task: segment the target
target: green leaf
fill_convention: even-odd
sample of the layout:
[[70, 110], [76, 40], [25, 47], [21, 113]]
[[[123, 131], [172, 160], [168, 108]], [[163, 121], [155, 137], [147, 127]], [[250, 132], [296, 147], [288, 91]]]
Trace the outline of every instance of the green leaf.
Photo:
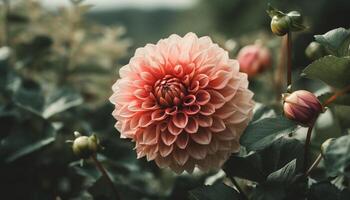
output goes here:
[[[291, 167], [294, 163], [291, 161], [296, 160], [294, 172], [300, 171], [303, 158], [303, 144], [299, 141], [292, 138], [282, 137], [274, 141], [273, 141], [271, 145], [259, 151], [250, 153], [250, 154], [243, 156], [234, 155], [229, 158], [224, 165], [223, 169], [227, 175], [233, 177], [237, 177], [261, 183], [266, 181], [268, 176], [272, 173], [286, 166]], [[289, 163], [291, 165], [286, 165]]]
[[326, 170], [327, 174], [332, 177], [344, 173], [346, 168], [350, 165], [350, 135], [346, 135], [341, 137], [340, 137], [332, 141], [326, 149], [324, 155], [324, 163]]
[[203, 186], [190, 191], [189, 192], [189, 198], [192, 200], [219, 200], [217, 199], [224, 200], [239, 200], [240, 196], [238, 192], [232, 188], [228, 186], [223, 183], [217, 183], [210, 186]]
[[295, 174], [296, 170], [296, 159], [294, 159], [280, 169], [272, 173], [267, 177], [267, 181], [271, 181], [281, 183], [287, 183], [291, 181]]
[[350, 30], [349, 30], [342, 28], [339, 28], [332, 30], [322, 35], [316, 35], [314, 36], [316, 41], [323, 45], [332, 55], [340, 57], [345, 56], [350, 56]]
[[17, 106], [21, 107], [46, 119], [54, 115], [64, 111], [68, 109], [82, 104], [83, 100], [79, 94], [72, 90], [68, 89], [64, 89], [56, 90], [45, 97], [44, 96], [39, 86], [34, 85], [35, 87], [31, 86], [21, 87], [14, 95], [13, 99]]
[[237, 177], [257, 182], [262, 182], [266, 179], [266, 175], [263, 170], [264, 169], [262, 165], [261, 155], [257, 153], [253, 153], [246, 156], [231, 156], [225, 164], [223, 168], [223, 169], [228, 176], [233, 177]]
[[16, 151], [7, 157], [6, 162], [12, 162], [18, 159], [35, 151], [39, 150], [44, 147], [54, 142], [55, 138], [55, 137], [52, 136], [38, 141], [29, 145], [23, 147]]
[[340, 190], [335, 186], [329, 182], [328, 181], [326, 182], [319, 182], [315, 184], [312, 185], [309, 192], [308, 197], [309, 200], [338, 200], [340, 197]]
[[324, 57], [319, 59], [315, 61], [306, 67], [303, 71], [303, 76], [307, 77], [308, 78], [316, 79], [320, 80], [329, 85], [340, 89], [344, 88], [350, 85], [350, 57], [343, 57], [341, 58], [333, 56], [326, 56]]
[[62, 89], [62, 90], [57, 91], [50, 95], [48, 97], [46, 100], [46, 104], [44, 110], [43, 108], [42, 116], [45, 118], [49, 118], [54, 115], [73, 107], [80, 105], [83, 101], [82, 97], [77, 93], [71, 90], [66, 89]]
[[242, 136], [240, 140], [241, 144], [249, 150], [259, 150], [269, 145], [273, 142], [275, 138], [293, 132], [297, 125], [293, 122], [289, 120], [282, 116], [270, 118], [265, 118], [254, 122], [248, 125]]

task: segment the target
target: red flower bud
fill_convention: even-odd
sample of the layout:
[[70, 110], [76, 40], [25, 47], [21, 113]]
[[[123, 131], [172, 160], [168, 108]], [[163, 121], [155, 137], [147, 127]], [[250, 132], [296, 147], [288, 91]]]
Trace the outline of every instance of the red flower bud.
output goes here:
[[318, 116], [323, 110], [323, 108], [321, 104], [317, 98], [313, 93], [303, 90], [299, 90], [290, 94], [288, 93], [283, 95], [284, 104], [283, 107], [284, 111], [284, 115], [288, 118], [299, 123], [300, 125], [305, 126], [310, 126], [314, 123]]
[[266, 48], [259, 45], [250, 45], [243, 47], [238, 54], [237, 59], [240, 65], [240, 71], [248, 74], [248, 77], [252, 78], [253, 77], [260, 73], [271, 66], [271, 55], [269, 49]]

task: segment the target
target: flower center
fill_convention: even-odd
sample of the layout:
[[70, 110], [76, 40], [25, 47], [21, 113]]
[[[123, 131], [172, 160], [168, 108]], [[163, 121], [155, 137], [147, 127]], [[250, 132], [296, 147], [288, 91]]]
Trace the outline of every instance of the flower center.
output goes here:
[[155, 83], [154, 88], [154, 94], [156, 97], [160, 105], [166, 107], [173, 106], [177, 106], [181, 104], [186, 92], [186, 89], [182, 82], [177, 78], [170, 75], [166, 75], [166, 76], [161, 79], [160, 79]]

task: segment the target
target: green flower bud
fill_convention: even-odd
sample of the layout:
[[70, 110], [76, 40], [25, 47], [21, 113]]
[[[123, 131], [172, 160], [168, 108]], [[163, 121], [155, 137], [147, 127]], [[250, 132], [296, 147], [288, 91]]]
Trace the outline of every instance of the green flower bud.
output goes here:
[[272, 17], [271, 24], [271, 29], [273, 33], [279, 36], [282, 36], [286, 34], [290, 31], [289, 27], [290, 27], [291, 20], [290, 17], [286, 16], [282, 16], [276, 15]]
[[305, 52], [306, 56], [312, 60], [315, 60], [322, 57], [326, 54], [325, 50], [322, 45], [317, 42], [311, 42], [307, 47], [305, 50]]
[[267, 12], [271, 18], [271, 29], [273, 33], [279, 36], [283, 36], [289, 32], [299, 31], [305, 29], [305, 27], [302, 23], [303, 19], [300, 13], [296, 11], [292, 11], [286, 14], [270, 6], [269, 5]]
[[303, 22], [303, 18], [301, 14], [297, 11], [292, 11], [286, 14], [288, 15], [286, 16], [290, 17], [291, 20], [295, 23], [302, 24]]
[[87, 136], [80, 136], [77, 134], [75, 135], [79, 136], [74, 140], [72, 147], [73, 151], [74, 154], [80, 158], [85, 159], [86, 159], [97, 153], [97, 152], [100, 148], [99, 141], [95, 135]]
[[335, 138], [330, 138], [328, 139], [324, 142], [322, 143], [321, 147], [321, 151], [322, 157], [323, 155], [324, 157], [326, 150], [331, 143], [331, 142], [335, 140]]

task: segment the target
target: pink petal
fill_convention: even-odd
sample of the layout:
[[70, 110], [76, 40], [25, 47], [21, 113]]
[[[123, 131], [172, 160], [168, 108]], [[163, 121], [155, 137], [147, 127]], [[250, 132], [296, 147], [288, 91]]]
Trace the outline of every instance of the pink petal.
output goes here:
[[183, 99], [183, 103], [185, 106], [189, 106], [194, 104], [196, 100], [196, 96], [192, 95], [188, 95]]
[[151, 115], [151, 119], [155, 121], [159, 121], [164, 120], [167, 116], [165, 112], [166, 111], [162, 109], [158, 109], [154, 111], [153, 111]]
[[188, 121], [188, 117], [185, 113], [179, 112], [172, 117], [172, 121], [176, 127], [177, 126], [178, 128], [182, 128], [181, 129], [186, 127]]
[[171, 153], [173, 149], [173, 145], [168, 146], [164, 144], [161, 142], [159, 144], [159, 152], [162, 157], [166, 157]]
[[199, 105], [195, 104], [194, 105], [188, 106], [186, 106], [183, 110], [184, 113], [188, 115], [194, 115], [198, 113], [200, 111], [201, 107]]
[[213, 119], [213, 123], [211, 127], [210, 128], [211, 131], [216, 132], [224, 131], [226, 128], [224, 121], [222, 119], [215, 117]]
[[167, 132], [164, 132], [160, 133], [161, 137], [162, 140], [165, 145], [169, 146], [171, 145], [176, 141], [177, 137], [176, 135], [170, 134], [170, 133], [166, 131]]
[[204, 146], [197, 144], [193, 142], [189, 145], [188, 146], [187, 151], [189, 155], [195, 159], [200, 160], [205, 158], [207, 154], [206, 148]]
[[183, 133], [179, 135], [178, 136], [176, 141], [176, 145], [181, 149], [185, 149], [186, 148], [189, 141], [189, 137], [187, 133]]
[[207, 116], [209, 116], [215, 113], [215, 106], [213, 104], [209, 103], [208, 104], [201, 106], [200, 114]]
[[159, 135], [159, 131], [157, 131], [153, 130], [156, 128], [153, 127], [149, 127], [145, 129], [142, 134], [142, 142], [143, 144], [152, 145], [157, 143]]
[[208, 127], [212, 126], [213, 122], [213, 118], [211, 116], [197, 115], [196, 118], [197, 123], [198, 121], [199, 126], [204, 127]]
[[198, 130], [198, 123], [196, 119], [192, 117], [189, 117], [187, 125], [185, 128], [185, 131], [188, 133], [196, 133]]
[[210, 95], [207, 91], [203, 90], [199, 90], [196, 94], [196, 102], [200, 105], [204, 105], [208, 103], [210, 99]]
[[182, 131], [183, 130], [182, 128], [178, 128], [177, 125], [176, 127], [171, 119], [168, 124], [168, 129], [171, 134], [175, 135], [179, 135]]
[[146, 127], [153, 123], [151, 116], [151, 112], [145, 112], [139, 115], [141, 115], [139, 122], [139, 126], [142, 127]]
[[212, 134], [209, 130], [205, 128], [201, 128], [197, 133], [193, 134], [190, 135], [193, 141], [197, 142], [196, 143], [205, 145], [210, 143], [212, 138]]
[[177, 149], [174, 151], [173, 152], [173, 157], [176, 162], [181, 166], [182, 166], [186, 163], [189, 158], [189, 157], [188, 153], [185, 150]]
[[210, 103], [213, 104], [216, 109], [217, 109], [221, 107], [226, 103], [225, 98], [222, 94], [217, 91], [213, 90], [210, 90], [208, 91], [211, 97], [210, 99]]
[[221, 89], [225, 87], [232, 77], [233, 77], [232, 72], [228, 72], [223, 70], [219, 70], [210, 81], [208, 86], [215, 89]]

